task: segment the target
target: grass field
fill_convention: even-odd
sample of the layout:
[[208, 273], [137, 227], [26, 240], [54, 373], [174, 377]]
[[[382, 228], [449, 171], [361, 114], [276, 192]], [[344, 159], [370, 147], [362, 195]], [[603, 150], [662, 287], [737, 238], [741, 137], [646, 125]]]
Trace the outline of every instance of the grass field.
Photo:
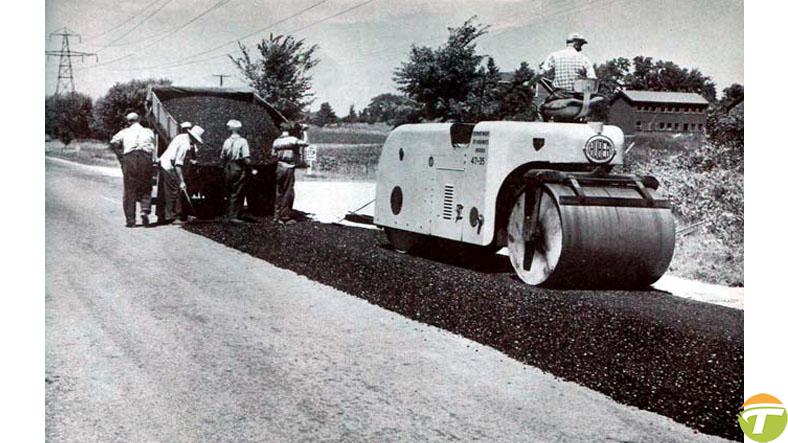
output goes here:
[[58, 140], [49, 140], [45, 142], [45, 154], [51, 156], [79, 162], [86, 164], [105, 166], [118, 166], [118, 161], [116, 156], [109, 148], [108, 144], [92, 140], [74, 140], [67, 146]]

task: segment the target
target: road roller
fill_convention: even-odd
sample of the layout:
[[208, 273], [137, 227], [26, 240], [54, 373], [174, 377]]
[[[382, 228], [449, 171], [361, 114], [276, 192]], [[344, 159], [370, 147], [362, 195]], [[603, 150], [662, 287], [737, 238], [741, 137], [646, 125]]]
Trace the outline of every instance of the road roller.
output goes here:
[[431, 238], [441, 238], [472, 246], [482, 253], [493, 253], [506, 247], [516, 275], [528, 285], [581, 288], [616, 287], [644, 287], [656, 281], [667, 269], [672, 258], [675, 240], [675, 226], [669, 200], [658, 190], [659, 184], [655, 177], [615, 173], [615, 166], [623, 164], [624, 136], [620, 128], [598, 122], [553, 122], [484, 121], [475, 124], [457, 123], [427, 123], [402, 125], [392, 131], [384, 144], [378, 166], [374, 223], [383, 229], [390, 244], [396, 251], [407, 253], [423, 248]]

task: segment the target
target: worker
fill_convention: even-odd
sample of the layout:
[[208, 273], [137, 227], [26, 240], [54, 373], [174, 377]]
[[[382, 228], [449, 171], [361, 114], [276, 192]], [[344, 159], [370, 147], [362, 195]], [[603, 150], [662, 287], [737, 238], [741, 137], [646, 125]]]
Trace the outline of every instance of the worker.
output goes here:
[[302, 126], [303, 139], [300, 139], [292, 135], [287, 131], [283, 131], [273, 144], [274, 155], [277, 160], [276, 179], [276, 199], [275, 206], [274, 221], [283, 224], [291, 224], [296, 222], [291, 218], [295, 195], [294, 189], [295, 179], [295, 174], [294, 170], [300, 149], [309, 145], [306, 141], [306, 131], [308, 127]]
[[227, 122], [227, 128], [231, 131], [231, 135], [224, 142], [220, 155], [220, 159], [224, 165], [225, 175], [225, 181], [228, 193], [229, 205], [227, 217], [230, 222], [237, 223], [245, 223], [239, 218], [240, 212], [243, 206], [247, 187], [250, 175], [250, 149], [247, 140], [238, 133], [242, 126], [241, 122], [233, 118]]
[[583, 36], [578, 33], [570, 33], [566, 40], [566, 47], [549, 55], [540, 67], [540, 74], [547, 76], [552, 75], [553, 88], [574, 92], [574, 83], [577, 78], [596, 78], [595, 70], [592, 63], [582, 52], [582, 46], [588, 42]]
[[188, 121], [184, 121], [179, 125], [180, 127], [180, 133], [187, 133], [189, 129], [190, 129], [194, 126], [193, 125], [192, 123]]
[[122, 169], [124, 190], [123, 195], [123, 207], [127, 227], [134, 227], [136, 223], [136, 205], [139, 200], [141, 208], [142, 225], [146, 227], [150, 226], [150, 222], [152, 179], [156, 157], [154, 132], [139, 123], [139, 114], [131, 112], [125, 117], [129, 126], [115, 134], [110, 141], [110, 145], [120, 161]]
[[[204, 129], [199, 126], [189, 124], [184, 132], [175, 136], [159, 159], [159, 196], [163, 197], [164, 211], [159, 215], [164, 217], [156, 223], [162, 225], [185, 221], [188, 219], [184, 210], [184, 200], [187, 196], [187, 191], [183, 168], [187, 153], [195, 148], [197, 144], [202, 144]], [[161, 197], [158, 204], [162, 203]]]

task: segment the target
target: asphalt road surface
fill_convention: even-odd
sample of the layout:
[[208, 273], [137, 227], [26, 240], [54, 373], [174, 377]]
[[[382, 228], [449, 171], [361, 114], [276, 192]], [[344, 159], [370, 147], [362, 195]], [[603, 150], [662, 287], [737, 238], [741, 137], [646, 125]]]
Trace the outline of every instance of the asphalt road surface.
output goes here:
[[621, 404], [594, 390], [566, 381], [515, 360], [494, 349], [440, 329], [420, 323], [177, 227], [127, 229], [123, 225], [120, 179], [102, 176], [82, 169], [46, 161], [46, 435], [48, 441], [467, 441], [718, 441], [663, 416]]

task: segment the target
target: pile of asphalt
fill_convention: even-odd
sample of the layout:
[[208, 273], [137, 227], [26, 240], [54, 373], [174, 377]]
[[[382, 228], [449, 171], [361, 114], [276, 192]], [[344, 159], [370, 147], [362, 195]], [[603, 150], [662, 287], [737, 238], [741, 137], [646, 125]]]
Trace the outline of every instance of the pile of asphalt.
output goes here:
[[253, 163], [265, 163], [271, 161], [271, 147], [274, 139], [279, 135], [279, 131], [266, 110], [257, 104], [233, 99], [214, 96], [198, 96], [174, 97], [165, 101], [164, 106], [178, 122], [189, 121], [202, 127], [205, 131], [202, 137], [204, 143], [197, 152], [197, 160], [204, 164], [219, 164], [219, 157], [224, 141], [231, 135], [226, 126], [226, 122], [231, 119], [239, 120], [242, 124], [240, 134], [247, 139], [250, 149], [250, 155]]
[[289, 226], [273, 225], [268, 219], [260, 223], [238, 226], [219, 223], [191, 224], [186, 229], [338, 289], [415, 320], [439, 327], [495, 348], [520, 361], [605, 394], [619, 402], [662, 414], [702, 432], [739, 440], [742, 435], [735, 418], [743, 397], [743, 311], [691, 301], [656, 291], [604, 291], [548, 290], [524, 286], [513, 273], [505, 256], [474, 256], [448, 243], [435, 244], [428, 256], [402, 255], [388, 248], [380, 232], [334, 225], [304, 222]]

